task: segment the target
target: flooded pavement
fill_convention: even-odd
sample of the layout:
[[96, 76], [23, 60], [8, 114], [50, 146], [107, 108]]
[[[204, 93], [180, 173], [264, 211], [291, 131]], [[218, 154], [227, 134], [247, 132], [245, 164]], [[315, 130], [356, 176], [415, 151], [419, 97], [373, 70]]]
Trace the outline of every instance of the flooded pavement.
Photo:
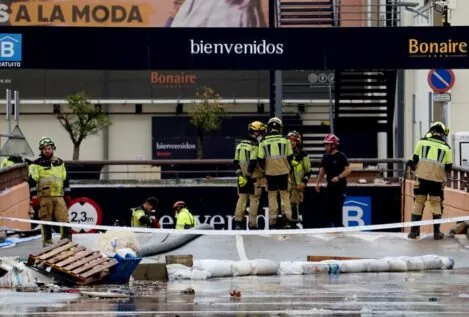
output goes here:
[[[349, 233], [306, 236], [247, 236], [240, 239], [233, 236], [203, 236], [170, 252], [144, 258], [142, 262], [165, 262], [165, 255], [192, 254], [195, 259], [213, 259], [238, 260], [243, 258], [254, 259], [268, 259], [276, 261], [305, 261], [308, 255], [349, 256], [372, 258], [392, 256], [416, 256], [430, 254], [453, 257], [456, 270], [397, 273], [371, 273], [330, 275], [264, 276], [252, 276], [220, 279], [172, 281], [165, 284], [132, 285], [133, 297], [129, 299], [101, 299], [82, 297], [78, 294], [42, 293], [19, 293], [0, 290], [0, 316], [200, 316], [358, 316], [363, 317], [380, 316], [469, 316], [469, 240], [448, 238], [435, 242], [430, 235], [416, 241], [409, 241], [404, 233]], [[22, 243], [13, 248], [1, 250], [1, 255], [26, 257], [33, 251], [41, 248], [39, 240]], [[90, 248], [96, 247], [99, 236], [91, 234], [74, 235], [74, 241]], [[146, 240], [159, 241], [166, 239], [166, 235], [138, 235], [140, 243]], [[230, 293], [233, 289], [241, 292], [241, 298], [231, 298]], [[194, 288], [195, 295], [181, 293], [188, 288]], [[124, 291], [126, 287], [114, 287]]]
[[[116, 300], [81, 297], [77, 294], [45, 293], [21, 293], [0, 291], [0, 316], [193, 316], [359, 316], [363, 317], [380, 316], [467, 316], [469, 309], [469, 270], [453, 270], [418, 273], [373, 273], [328, 275], [272, 276], [267, 277], [253, 276], [224, 279], [172, 281], [168, 283], [144, 285], [133, 284], [131, 288], [135, 294], [133, 298]], [[233, 299], [229, 296], [232, 290], [239, 290], [242, 297]], [[181, 293], [188, 288], [193, 288], [196, 294], [192, 295]]]

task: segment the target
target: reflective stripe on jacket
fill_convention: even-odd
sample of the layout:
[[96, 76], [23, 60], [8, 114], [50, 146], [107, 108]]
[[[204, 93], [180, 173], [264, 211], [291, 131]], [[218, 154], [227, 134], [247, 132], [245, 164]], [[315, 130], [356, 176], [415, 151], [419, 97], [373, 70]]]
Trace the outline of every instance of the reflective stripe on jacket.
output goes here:
[[64, 161], [59, 158], [53, 157], [50, 160], [43, 157], [40, 157], [29, 166], [29, 178], [30, 192], [31, 196], [38, 196], [59, 197], [64, 196], [64, 194], [70, 192], [70, 187]]
[[442, 183], [446, 181], [446, 171], [445, 169], [446, 165], [453, 164], [452, 150], [449, 145], [445, 142], [436, 138], [433, 137], [429, 138], [423, 138], [418, 141], [414, 150], [414, 157], [418, 157], [418, 161], [415, 174], [417, 178], [424, 179], [429, 181], [440, 182]]

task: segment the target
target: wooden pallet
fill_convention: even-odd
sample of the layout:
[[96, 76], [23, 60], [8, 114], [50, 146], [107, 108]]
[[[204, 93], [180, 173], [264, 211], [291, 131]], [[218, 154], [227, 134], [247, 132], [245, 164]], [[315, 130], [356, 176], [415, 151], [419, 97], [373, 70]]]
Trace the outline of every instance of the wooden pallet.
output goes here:
[[85, 285], [101, 280], [109, 274], [109, 269], [117, 264], [117, 260], [103, 256], [99, 251], [88, 250], [83, 246], [66, 239], [64, 239], [51, 246], [45, 248], [33, 254], [29, 254], [27, 265], [36, 267], [42, 271], [48, 272], [52, 270], [62, 274], [66, 278], [73, 281], [78, 284]]

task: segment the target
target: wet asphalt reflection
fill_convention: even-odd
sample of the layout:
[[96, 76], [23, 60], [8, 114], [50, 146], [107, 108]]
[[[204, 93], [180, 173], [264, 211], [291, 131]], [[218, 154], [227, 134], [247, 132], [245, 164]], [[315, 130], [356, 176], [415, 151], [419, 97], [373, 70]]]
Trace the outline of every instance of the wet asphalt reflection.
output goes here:
[[[416, 273], [373, 273], [330, 275], [276, 276], [260, 277], [253, 276], [221, 279], [172, 281], [168, 283], [135, 283], [129, 288], [133, 293], [133, 297], [126, 299], [105, 299], [84, 297], [77, 294], [55, 293], [20, 293], [0, 290], [0, 316], [182, 316], [358, 316], [362, 317], [379, 316], [469, 316], [469, 270], [455, 270]], [[232, 298], [229, 293], [235, 289], [241, 293], [241, 298]], [[192, 288], [196, 294], [183, 294], [188, 288]], [[113, 288], [126, 292], [126, 287], [118, 286]]]

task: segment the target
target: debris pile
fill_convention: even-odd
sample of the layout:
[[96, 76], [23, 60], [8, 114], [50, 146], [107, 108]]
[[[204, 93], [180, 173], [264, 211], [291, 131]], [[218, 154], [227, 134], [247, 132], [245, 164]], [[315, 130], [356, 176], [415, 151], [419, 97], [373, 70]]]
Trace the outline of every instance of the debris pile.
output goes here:
[[64, 288], [63, 286], [71, 287], [95, 284], [124, 284], [129, 283], [132, 273], [142, 259], [137, 257], [132, 249], [113, 249], [112, 255], [106, 254], [99, 251], [88, 249], [82, 245], [73, 242], [67, 239], [63, 239], [51, 246], [42, 249], [28, 257], [26, 263], [21, 262], [18, 258], [0, 258], [0, 288], [6, 288], [15, 289], [19, 292], [75, 292], [76, 288]]

